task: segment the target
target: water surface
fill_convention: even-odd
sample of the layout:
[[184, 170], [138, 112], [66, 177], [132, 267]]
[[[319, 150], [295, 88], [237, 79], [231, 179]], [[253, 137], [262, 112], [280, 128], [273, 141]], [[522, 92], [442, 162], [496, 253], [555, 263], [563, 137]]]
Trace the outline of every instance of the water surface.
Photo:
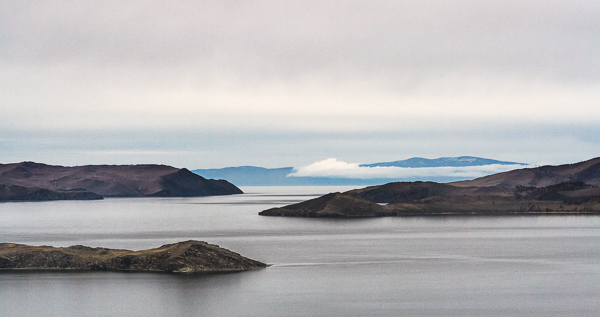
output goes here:
[[132, 273], [0, 273], [0, 316], [291, 316], [397, 316], [401, 315], [446, 316], [596, 316], [600, 311], [600, 216], [578, 216], [418, 218], [336, 219], [275, 218], [256, 216], [260, 210], [300, 201], [332, 191], [350, 189], [325, 187], [244, 187], [245, 195], [192, 198], [107, 199], [102, 201], [73, 201], [0, 203], [0, 241], [42, 245], [67, 246], [76, 244], [138, 250], [189, 239], [203, 240], [273, 265], [266, 269], [225, 275], [183, 275]]

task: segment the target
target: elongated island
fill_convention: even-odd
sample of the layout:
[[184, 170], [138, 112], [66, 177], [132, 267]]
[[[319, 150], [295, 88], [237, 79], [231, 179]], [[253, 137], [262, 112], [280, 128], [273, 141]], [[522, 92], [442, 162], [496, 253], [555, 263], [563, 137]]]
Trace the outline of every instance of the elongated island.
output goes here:
[[9, 243], [0, 243], [0, 271], [19, 270], [66, 271], [107, 271], [140, 272], [189, 273], [213, 273], [242, 271], [267, 267], [267, 264], [244, 257], [236, 253], [205, 242], [190, 240], [177, 243], [164, 245], [158, 248], [139, 251], [99, 248], [92, 248], [81, 245], [61, 248], [46, 246], [33, 246]]

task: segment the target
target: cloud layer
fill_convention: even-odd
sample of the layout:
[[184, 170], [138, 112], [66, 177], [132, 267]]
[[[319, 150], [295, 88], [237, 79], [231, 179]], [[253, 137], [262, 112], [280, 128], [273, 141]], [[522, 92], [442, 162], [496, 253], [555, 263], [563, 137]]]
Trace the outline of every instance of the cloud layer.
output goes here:
[[[2, 1], [0, 5], [0, 147], [17, 149], [0, 153], [2, 161], [32, 160], [60, 162], [66, 150], [87, 162], [95, 157], [84, 153], [102, 153], [103, 162], [120, 163], [161, 160], [165, 163], [181, 164], [181, 152], [197, 153], [184, 164], [196, 167], [213, 167], [249, 164], [276, 166], [303, 165], [324, 157], [345, 157], [353, 161], [379, 161], [398, 157], [472, 155], [519, 161], [549, 160], [560, 164], [586, 159], [600, 144], [587, 129], [598, 126], [600, 91], [599, 1], [500, 0], [416, 1], [274, 1], [134, 1], [101, 0], [57, 1]], [[94, 136], [95, 142], [81, 142], [75, 137], [54, 137], [55, 135]], [[127, 149], [136, 147], [135, 157]], [[47, 144], [56, 145], [50, 153]]]
[[0, 5], [1, 44], [0, 49], [0, 101], [3, 106], [2, 126], [9, 127], [59, 129], [99, 129], [165, 127], [230, 127], [257, 128], [266, 125], [283, 130], [395, 130], [400, 125], [410, 129], [439, 123], [428, 124], [429, 119], [446, 118], [448, 127], [455, 121], [488, 118], [508, 120], [515, 116], [547, 121], [589, 121], [589, 112], [598, 113], [597, 101], [600, 97], [600, 46], [598, 37], [600, 6], [595, 1], [500, 1], [402, 1], [369, 3], [362, 1], [205, 1], [201, 2], [173, 1], [6, 2]]
[[345, 178], [370, 179], [377, 178], [416, 178], [439, 177], [449, 177], [474, 178], [507, 171], [525, 167], [521, 165], [505, 165], [495, 164], [479, 166], [455, 167], [432, 167], [414, 168], [392, 167], [363, 167], [358, 163], [349, 163], [337, 160], [336, 158], [329, 158], [303, 167], [295, 168], [294, 172], [289, 174], [288, 177], [322, 177]]

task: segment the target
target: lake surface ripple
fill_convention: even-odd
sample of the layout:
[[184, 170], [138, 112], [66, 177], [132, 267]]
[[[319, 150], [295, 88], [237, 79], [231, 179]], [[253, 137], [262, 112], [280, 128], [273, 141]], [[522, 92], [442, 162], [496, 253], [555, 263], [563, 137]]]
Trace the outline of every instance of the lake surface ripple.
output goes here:
[[244, 187], [245, 195], [192, 198], [161, 198], [107, 199], [100, 201], [21, 202], [0, 204], [0, 242], [60, 246], [81, 245], [139, 250], [190, 239], [196, 239], [219, 245], [254, 259], [272, 264], [270, 268], [240, 273], [212, 275], [180, 275], [137, 273], [62, 273], [0, 272], [0, 316], [411, 316], [599, 316], [600, 309], [600, 216], [489, 217], [431, 218], [318, 219], [263, 217], [256, 215], [261, 210], [305, 200], [325, 193], [350, 189], [345, 187]]

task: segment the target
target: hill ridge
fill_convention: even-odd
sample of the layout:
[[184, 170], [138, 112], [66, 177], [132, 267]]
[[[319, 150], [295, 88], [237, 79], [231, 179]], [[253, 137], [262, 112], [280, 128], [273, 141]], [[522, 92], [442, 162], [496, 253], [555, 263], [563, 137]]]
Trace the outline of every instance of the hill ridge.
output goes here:
[[600, 157], [575, 163], [558, 165], [547, 165], [538, 167], [518, 169], [486, 176], [470, 180], [454, 182], [449, 184], [460, 187], [477, 186], [493, 186], [507, 188], [518, 186], [523, 186], [544, 187], [565, 182], [581, 182], [593, 185], [600, 185]]
[[[58, 193], [62, 192], [83, 191], [92, 193], [105, 197], [149, 197], [153, 196], [172, 197], [202, 196], [215, 195], [242, 194], [241, 190], [234, 185], [224, 180], [207, 179], [189, 171], [185, 168], [181, 169], [165, 165], [148, 164], [130, 165], [85, 165], [72, 167], [31, 162], [0, 164], [0, 185], [43, 189]], [[0, 195], [0, 200], [14, 200], [14, 197]]]

